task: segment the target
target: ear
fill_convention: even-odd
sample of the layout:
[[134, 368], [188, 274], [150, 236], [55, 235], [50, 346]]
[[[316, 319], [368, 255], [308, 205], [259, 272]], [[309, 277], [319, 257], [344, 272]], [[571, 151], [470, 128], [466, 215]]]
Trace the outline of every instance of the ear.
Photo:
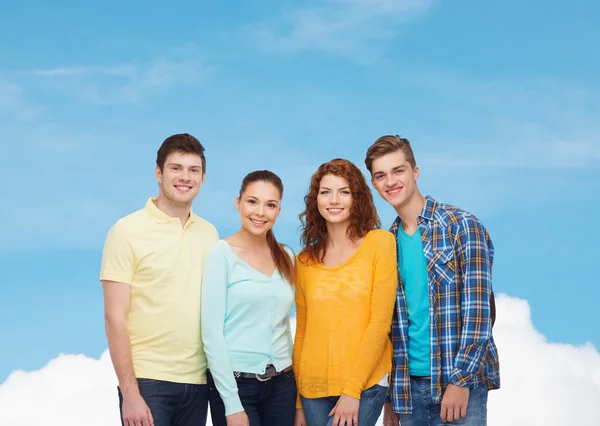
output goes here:
[[236, 197], [235, 206], [236, 209], [239, 213], [240, 211], [240, 198], [238, 197]]
[[372, 175], [371, 178], [371, 180], [370, 181], [372, 186], [375, 187], [374, 179]]
[[415, 166], [413, 171], [415, 178], [415, 180], [417, 180], [419, 176], [419, 170], [418, 166]]
[[203, 170], [202, 175], [200, 183], [201, 185], [205, 182], [206, 174]]
[[159, 184], [161, 183], [162, 179], [162, 173], [158, 165], [155, 168], [155, 175]]

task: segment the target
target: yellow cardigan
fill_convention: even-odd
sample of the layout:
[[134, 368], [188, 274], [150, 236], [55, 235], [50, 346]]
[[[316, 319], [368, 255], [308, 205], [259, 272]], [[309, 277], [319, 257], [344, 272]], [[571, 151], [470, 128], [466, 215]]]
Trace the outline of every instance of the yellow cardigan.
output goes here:
[[[397, 272], [396, 243], [392, 234], [383, 230], [372, 230], [366, 236], [357, 251], [342, 265], [330, 268], [323, 265], [307, 261], [304, 252], [298, 255], [295, 263], [297, 283], [295, 300], [297, 322], [293, 361], [299, 394], [307, 398], [317, 398], [345, 394], [359, 399], [362, 391], [376, 384], [391, 371], [391, 344], [389, 336], [398, 283]], [[296, 406], [301, 407], [300, 398]]]

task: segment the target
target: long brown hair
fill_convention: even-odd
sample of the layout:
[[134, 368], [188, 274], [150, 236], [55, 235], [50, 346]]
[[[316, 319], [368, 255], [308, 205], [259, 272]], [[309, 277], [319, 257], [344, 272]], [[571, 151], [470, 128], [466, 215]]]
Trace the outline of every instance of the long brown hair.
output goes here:
[[[294, 274], [293, 262], [290, 256], [284, 248], [282, 244], [278, 243], [271, 228], [266, 235], [267, 242], [273, 259], [278, 272], [293, 286], [295, 281]], [[247, 174], [242, 181], [241, 187], [239, 193], [240, 200], [248, 185], [261, 181], [272, 184], [279, 192], [282, 199], [284, 187], [281, 179], [273, 172], [266, 170], [259, 170]]]
[[352, 198], [352, 205], [350, 211], [350, 223], [347, 230], [347, 236], [350, 240], [355, 241], [365, 236], [369, 231], [380, 227], [380, 221], [373, 200], [372, 194], [360, 169], [350, 161], [343, 159], [335, 159], [321, 165], [311, 179], [308, 192], [304, 198], [305, 204], [305, 209], [299, 216], [301, 223], [301, 242], [303, 249], [303, 259], [321, 263], [325, 257], [327, 237], [327, 228], [325, 220], [318, 211], [317, 198], [321, 180], [324, 176], [328, 174], [344, 178], [348, 181]]

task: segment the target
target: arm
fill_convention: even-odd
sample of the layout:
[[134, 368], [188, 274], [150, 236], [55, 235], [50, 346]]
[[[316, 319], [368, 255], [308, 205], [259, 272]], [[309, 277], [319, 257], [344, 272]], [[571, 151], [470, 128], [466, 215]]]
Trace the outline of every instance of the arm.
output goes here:
[[398, 285], [395, 240], [392, 234], [387, 234], [376, 242], [379, 247], [376, 255], [370, 308], [371, 312], [371, 318], [362, 338], [359, 351], [352, 368], [352, 372], [342, 393], [358, 399], [368, 380], [372, 374], [388, 341]]
[[218, 243], [211, 250], [207, 258], [203, 274], [202, 293], [201, 325], [203, 345], [207, 357], [208, 365], [220, 395], [224, 403], [227, 416], [244, 411], [238, 393], [237, 383], [234, 377], [228, 349], [223, 330], [225, 321], [226, 309], [228, 271], [227, 260]]
[[123, 397], [122, 418], [124, 423], [134, 423], [144, 425], [154, 425], [151, 413], [140, 393], [132, 362], [131, 346], [127, 324], [130, 306], [130, 286], [135, 269], [133, 253], [127, 242], [126, 235], [116, 226], [110, 230], [106, 240], [102, 259], [101, 280], [103, 285], [105, 329], [109, 347], [109, 351]]
[[[300, 261], [297, 259], [295, 268], [296, 284], [295, 300], [296, 310], [296, 327], [293, 351], [293, 367], [297, 381], [301, 374], [301, 357], [306, 325], [306, 301], [302, 285], [300, 269], [299, 265]], [[302, 409], [302, 405], [299, 392], [298, 391], [296, 406], [298, 409]]]
[[465, 217], [460, 225], [457, 236], [458, 269], [462, 274], [461, 308], [462, 326], [460, 344], [455, 360], [454, 369], [450, 378], [450, 384], [467, 387], [472, 383], [473, 376], [479, 369], [484, 359], [489, 341], [492, 335], [492, 324], [490, 304], [490, 297], [492, 289], [492, 273], [493, 251], [487, 232], [481, 223], [475, 217]]
[[120, 389], [124, 396], [131, 394], [139, 393], [137, 382], [133, 367], [131, 352], [131, 346], [127, 326], [127, 321], [130, 304], [130, 288], [128, 284], [118, 282], [103, 280], [105, 328], [112, 362], [119, 382]]

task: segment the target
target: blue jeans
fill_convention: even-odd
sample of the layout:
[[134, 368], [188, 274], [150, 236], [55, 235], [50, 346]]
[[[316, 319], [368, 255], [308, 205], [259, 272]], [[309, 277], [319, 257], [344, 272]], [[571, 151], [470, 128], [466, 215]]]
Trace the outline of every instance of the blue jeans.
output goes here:
[[[381, 414], [385, 400], [387, 388], [379, 385], [375, 385], [361, 392], [360, 403], [358, 417], [358, 422], [359, 426], [375, 426], [378, 419]], [[301, 396], [304, 414], [306, 420], [307, 426], [331, 426], [333, 423], [333, 416], [329, 417], [329, 413], [337, 403], [339, 396], [335, 396], [318, 398], [306, 398]]]
[[475, 426], [486, 426], [487, 422], [487, 405], [488, 391], [485, 385], [481, 385], [470, 390], [466, 417], [452, 422], [443, 423], [440, 417], [441, 409], [441, 404], [434, 403], [431, 394], [431, 385], [430, 378], [415, 378], [411, 377], [410, 381], [412, 393], [413, 410], [413, 414], [399, 414], [401, 426], [439, 426], [452, 425]]
[[[250, 426], [293, 426], [296, 410], [295, 406], [297, 392], [294, 374], [291, 370], [262, 382], [254, 378], [236, 378], [240, 400], [243, 407], [249, 419]], [[214, 426], [226, 426], [225, 408], [212, 377], [208, 372], [208, 379], [211, 419]]]
[[[154, 426], [206, 426], [208, 406], [208, 385], [176, 383], [151, 379], [138, 378], [138, 382], [140, 393], [150, 410], [154, 421]], [[121, 423], [123, 425], [122, 415], [123, 395], [118, 388]]]

